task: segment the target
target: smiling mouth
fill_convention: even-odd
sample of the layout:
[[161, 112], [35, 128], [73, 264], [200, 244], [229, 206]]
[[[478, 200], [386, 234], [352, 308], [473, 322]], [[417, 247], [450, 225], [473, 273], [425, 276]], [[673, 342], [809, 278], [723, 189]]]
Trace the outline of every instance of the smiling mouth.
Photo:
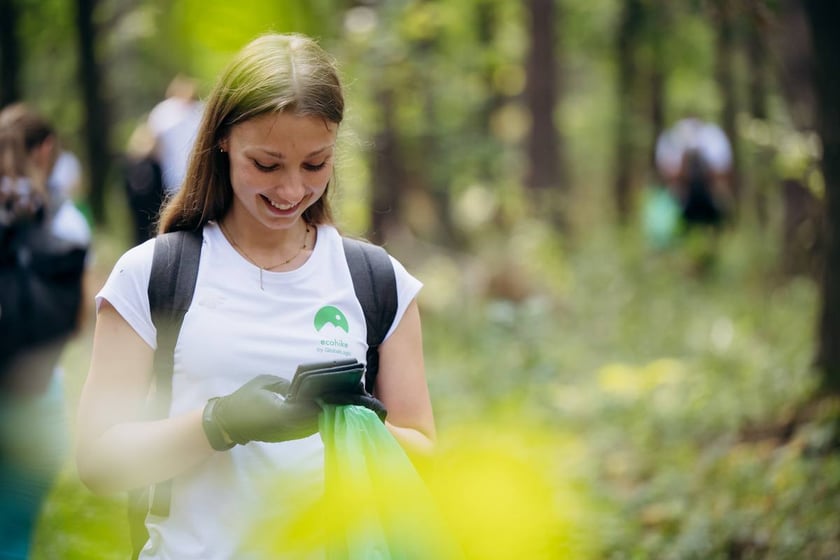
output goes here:
[[267, 197], [263, 197], [270, 206], [279, 210], [283, 211], [287, 211], [292, 209], [299, 205], [299, 203], [281, 204], [276, 203]]

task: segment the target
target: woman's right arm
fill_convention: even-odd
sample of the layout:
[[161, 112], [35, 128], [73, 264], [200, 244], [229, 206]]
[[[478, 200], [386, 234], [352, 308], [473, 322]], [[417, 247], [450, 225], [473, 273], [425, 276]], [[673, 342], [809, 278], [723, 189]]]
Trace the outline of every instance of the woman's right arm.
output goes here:
[[96, 493], [107, 493], [141, 487], [166, 480], [191, 468], [208, 458], [213, 452], [202, 429], [202, 410], [198, 409], [179, 416], [153, 421], [143, 420], [143, 414], [151, 383], [154, 352], [107, 300], [103, 300], [97, 314], [90, 368], [79, 403], [76, 456], [78, 473], [83, 483]]

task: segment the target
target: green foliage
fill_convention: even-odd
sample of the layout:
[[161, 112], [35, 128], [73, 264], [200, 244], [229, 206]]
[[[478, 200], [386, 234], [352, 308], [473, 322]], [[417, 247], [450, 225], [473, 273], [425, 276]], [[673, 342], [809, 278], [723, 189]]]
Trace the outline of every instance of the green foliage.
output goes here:
[[80, 486], [75, 470], [68, 466], [58, 481], [50, 499], [46, 504], [35, 537], [35, 546], [32, 553], [33, 560], [61, 558], [68, 560], [123, 560], [128, 557], [129, 541], [126, 519], [126, 506], [123, 499], [93, 497]]
[[[632, 234], [619, 239], [612, 233], [595, 234], [574, 252], [543, 260], [544, 272], [565, 279], [555, 299], [538, 292], [521, 303], [462, 295], [449, 308], [425, 314], [428, 371], [442, 433], [468, 420], [493, 425], [500, 416], [508, 422], [550, 426], [562, 433], [573, 434], [582, 467], [575, 472], [551, 470], [558, 479], [586, 473], [584, 479], [573, 478], [597, 506], [590, 506], [600, 525], [595, 537], [605, 558], [832, 558], [840, 549], [838, 494], [840, 487], [840, 460], [830, 451], [840, 407], [830, 403], [803, 417], [795, 416], [811, 398], [816, 380], [810, 369], [816, 302], [816, 288], [807, 280], [784, 281], [775, 270], [775, 258], [758, 237], [733, 233], [722, 238], [714, 267], [700, 273], [685, 245], [668, 253], [649, 252]], [[545, 469], [552, 469], [548, 455], [539, 459]]]
[[329, 1], [309, 2], [254, 0], [236, 3], [189, 0], [181, 2], [174, 2], [166, 15], [165, 25], [170, 39], [195, 75], [211, 80], [219, 73], [233, 54], [246, 43], [258, 35], [269, 32], [299, 32], [311, 35], [320, 39], [329, 38], [334, 32], [340, 13]]
[[[564, 97], [554, 116], [566, 141], [573, 185], [568, 199], [574, 236], [566, 239], [530, 215], [531, 200], [521, 187], [523, 138], [529, 122], [522, 103], [528, 31], [521, 3], [504, 0], [359, 2], [250, 0], [244, 3], [145, 0], [136, 2], [102, 1], [96, 18], [104, 31], [100, 46], [115, 129], [113, 152], [118, 154], [135, 122], [160, 98], [169, 79], [180, 70], [200, 77], [205, 90], [235, 50], [254, 35], [268, 30], [312, 33], [339, 59], [349, 101], [334, 192], [341, 226], [362, 233], [368, 220], [373, 140], [383, 127], [378, 92], [388, 88], [396, 98], [396, 130], [408, 185], [426, 197], [412, 200], [407, 222], [431, 214], [431, 233], [441, 212], [451, 212], [468, 241], [469, 255], [413, 237], [388, 246], [426, 283], [422, 295], [427, 368], [445, 453], [473, 438], [493, 450], [479, 449], [478, 457], [499, 457], [496, 446], [510, 453], [537, 482], [557, 489], [559, 505], [596, 523], [569, 520], [540, 502], [540, 527], [589, 527], [581, 539], [602, 558], [832, 558], [840, 555], [840, 465], [830, 446], [836, 441], [837, 404], [808, 408], [815, 382], [811, 367], [818, 292], [809, 280], [782, 278], [778, 271], [778, 216], [760, 233], [742, 225], [719, 240], [691, 239], [666, 251], [650, 251], [636, 232], [612, 230], [613, 136], [616, 128], [615, 29], [622, 8], [619, 0], [561, 1], [557, 50]], [[664, 11], [645, 23], [641, 60], [649, 62], [659, 41], [666, 75], [666, 122], [691, 110], [714, 119], [722, 105], [714, 81], [714, 29], [704, 13], [706, 2], [642, 1], [644, 8]], [[81, 146], [82, 112], [76, 85], [72, 2], [21, 0], [26, 94], [54, 118], [70, 147]], [[95, 499], [79, 484], [69, 464], [45, 509], [34, 558], [123, 558], [127, 547], [121, 500]], [[811, 139], [789, 150], [790, 126], [777, 91], [770, 91], [771, 115], [767, 123], [743, 122], [747, 148], [773, 150], [778, 165], [761, 163], [760, 190], [779, 208], [778, 175], [800, 175], [812, 162]], [[96, 284], [128, 242], [124, 207], [97, 236]], [[74, 405], [87, 368], [91, 331], [86, 329], [67, 354], [68, 401]], [[453, 206], [429, 211], [417, 204], [431, 194], [448, 196]], [[124, 206], [119, 177], [114, 176], [109, 204]], [[650, 141], [647, 117], [636, 119], [636, 134]], [[472, 458], [457, 464], [476, 469]]]
[[23, 44], [22, 53], [22, 88], [24, 97], [52, 120], [63, 141], [75, 150], [82, 144], [75, 132], [82, 127], [83, 112], [80, 100], [80, 90], [77, 85], [77, 71], [75, 15], [74, 3], [63, 0], [50, 0], [40, 1], [26, 0], [20, 2], [20, 25], [18, 35]]
[[[197, 77], [204, 94], [235, 50], [257, 34], [269, 31], [297, 31], [312, 34], [337, 56], [347, 85], [349, 127], [361, 144], [352, 151], [353, 173], [342, 178], [355, 202], [365, 203], [370, 186], [371, 141], [382, 128], [378, 91], [389, 88], [395, 97], [398, 146], [408, 188], [438, 199], [434, 222], [453, 212], [440, 200], [455, 200], [474, 187], [486, 189], [501, 200], [509, 199], [509, 189], [518, 189], [525, 166], [522, 149], [530, 118], [523, 105], [528, 28], [522, 3], [499, 0], [473, 0], [462, 2], [403, 0], [352, 5], [332, 0], [306, 2], [251, 0], [241, 3], [157, 0], [124, 3], [102, 0], [94, 16], [101, 32], [99, 48], [114, 156], [122, 153], [131, 130], [161, 97], [171, 78], [180, 71]], [[557, 12], [557, 60], [563, 97], [554, 118], [565, 141], [575, 220], [611, 222], [611, 192], [615, 111], [615, 30], [623, 4], [615, 0], [583, 2], [562, 1]], [[56, 121], [64, 142], [84, 156], [82, 109], [76, 75], [74, 12], [72, 2], [17, 0], [21, 5], [26, 97], [40, 106]], [[720, 106], [714, 82], [714, 31], [699, 3], [670, 3], [650, 0], [642, 2], [649, 15], [644, 28], [643, 60], [650, 59], [652, 44], [661, 44], [667, 81], [666, 120], [670, 122], [689, 108], [714, 118]], [[635, 117], [634, 128], [642, 143], [651, 133], [646, 117]], [[109, 180], [109, 190], [122, 191], [122, 181], [116, 172]], [[366, 212], [360, 208], [352, 212], [359, 220]]]
[[[351, 102], [367, 117], [358, 121], [358, 134], [370, 139], [383, 125], [379, 111], [377, 93], [388, 90], [396, 97], [396, 127], [407, 176], [427, 191], [457, 195], [477, 182], [484, 182], [496, 188], [513, 174], [511, 147], [521, 139], [522, 122], [514, 112], [505, 111], [524, 86], [522, 56], [526, 42], [518, 3], [478, 0], [467, 2], [420, 2], [404, 0], [385, 4], [375, 12], [367, 8], [357, 8], [368, 15], [370, 26], [347, 26], [345, 40], [352, 48], [341, 48], [341, 61], [350, 80]], [[495, 118], [514, 114], [514, 119]]]
[[[601, 230], [570, 248], [539, 222], [527, 221], [510, 235], [487, 238], [493, 246], [477, 248], [475, 263], [437, 251], [428, 261], [403, 258], [427, 285], [421, 297], [428, 376], [439, 427], [444, 473], [436, 484], [461, 488], [447, 505], [461, 535], [515, 522], [546, 528], [557, 542], [542, 541], [547, 558], [565, 557], [558, 550], [575, 550], [578, 558], [833, 558], [840, 547], [840, 460], [832, 450], [840, 404], [825, 403], [801, 415], [815, 385], [810, 366], [817, 293], [811, 281], [783, 279], [777, 271], [775, 251], [759, 236], [737, 231], [721, 237], [713, 266], [699, 269], [687, 244], [660, 253], [646, 248], [636, 233]], [[69, 462], [45, 509], [38, 532], [34, 558], [122, 558], [127, 547], [122, 499], [94, 498], [80, 485]], [[72, 344], [66, 356], [67, 392], [72, 416], [87, 365], [90, 329]], [[99, 237], [99, 281], [119, 252], [111, 236]], [[525, 285], [504, 292], [485, 275], [512, 271]], [[471, 499], [477, 481], [509, 492]], [[501, 546], [512, 546], [532, 533], [524, 530], [507, 535]], [[509, 507], [490, 516], [492, 500], [503, 500]], [[468, 539], [472, 550], [488, 549], [478, 538]], [[546, 492], [556, 492], [556, 502], [545, 501]]]

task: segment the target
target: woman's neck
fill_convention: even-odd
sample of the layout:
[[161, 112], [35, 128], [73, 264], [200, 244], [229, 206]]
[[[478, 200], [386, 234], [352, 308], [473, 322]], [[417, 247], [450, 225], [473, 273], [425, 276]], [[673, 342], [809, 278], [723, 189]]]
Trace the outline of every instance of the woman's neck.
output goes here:
[[301, 219], [288, 229], [274, 230], [262, 227], [243, 227], [243, 223], [231, 213], [219, 222], [220, 227], [223, 233], [232, 246], [254, 265], [265, 270], [272, 270], [294, 265], [302, 255], [309, 255], [314, 247], [315, 241], [315, 227], [308, 224]]

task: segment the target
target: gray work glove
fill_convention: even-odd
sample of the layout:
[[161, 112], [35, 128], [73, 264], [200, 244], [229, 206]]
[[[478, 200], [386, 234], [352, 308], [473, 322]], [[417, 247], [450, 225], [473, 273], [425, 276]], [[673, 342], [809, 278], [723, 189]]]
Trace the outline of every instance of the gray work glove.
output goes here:
[[244, 444], [250, 441], [279, 442], [304, 438], [318, 432], [318, 417], [321, 410], [319, 405], [313, 401], [287, 401], [284, 396], [289, 388], [289, 381], [273, 375], [260, 375], [245, 384], [234, 392], [227, 396], [211, 398], [206, 405], [203, 414], [203, 426], [205, 434], [212, 447], [217, 450], [226, 450], [237, 444]]

